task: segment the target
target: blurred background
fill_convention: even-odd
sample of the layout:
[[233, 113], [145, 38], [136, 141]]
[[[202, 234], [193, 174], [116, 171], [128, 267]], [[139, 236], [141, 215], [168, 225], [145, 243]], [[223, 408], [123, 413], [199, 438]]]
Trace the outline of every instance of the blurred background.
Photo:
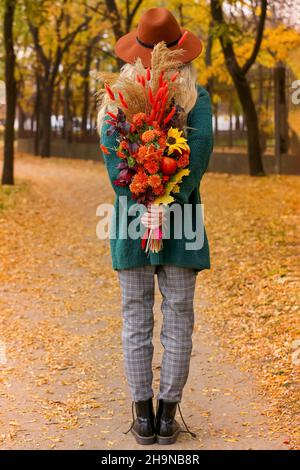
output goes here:
[[[173, 0], [156, 2], [147, 0], [1, 0], [0, 5], [0, 159], [1, 184], [0, 189], [0, 449], [131, 449], [137, 447], [131, 438], [121, 433], [129, 427], [131, 402], [124, 375], [122, 358], [120, 293], [116, 273], [112, 271], [108, 240], [98, 240], [96, 236], [97, 206], [115, 200], [102, 158], [96, 126], [98, 84], [95, 78], [98, 70], [117, 71], [122, 64], [114, 55], [114, 44], [118, 38], [136, 26], [143, 11], [154, 6], [164, 6], [172, 10], [180, 23], [201, 37], [205, 46], [202, 54], [195, 62], [200, 84], [208, 90], [212, 101], [215, 144], [208, 171], [201, 182], [201, 194], [211, 255], [211, 268], [198, 275], [195, 302], [196, 320], [190, 378], [185, 389], [182, 410], [190, 429], [197, 433], [197, 439], [181, 436], [174, 449], [300, 449], [300, 380], [299, 268], [300, 160], [300, 2], [295, 0]], [[155, 310], [154, 391], [159, 387], [161, 311], [157, 300]]]

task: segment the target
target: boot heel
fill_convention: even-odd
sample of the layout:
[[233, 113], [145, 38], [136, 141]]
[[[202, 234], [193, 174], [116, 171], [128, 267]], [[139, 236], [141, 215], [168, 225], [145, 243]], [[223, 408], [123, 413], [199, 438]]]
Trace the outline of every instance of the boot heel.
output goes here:
[[[176, 441], [180, 432], [186, 432], [190, 434], [193, 438], [196, 438], [196, 434], [190, 431], [187, 426], [183, 418], [179, 403], [180, 402], [168, 402], [160, 398], [157, 403], [156, 421], [157, 429], [157, 443], [161, 445], [167, 445], [174, 444]], [[182, 430], [179, 424], [175, 419], [176, 412], [177, 406], [183, 423], [186, 429], [187, 430]]]
[[131, 432], [135, 438], [137, 443], [143, 445], [150, 445], [156, 443], [156, 435], [154, 434], [151, 436], [142, 436], [137, 433], [134, 429], [131, 429]]
[[175, 443], [181, 430], [179, 423], [175, 419], [176, 411], [178, 402], [168, 402], [162, 399], [158, 399], [156, 418], [157, 430], [157, 443], [160, 445], [170, 445]]
[[180, 432], [180, 429], [179, 429], [171, 436], [163, 436], [157, 435], [156, 442], [160, 445], [169, 445], [174, 444], [177, 440], [178, 436]]
[[[150, 445], [156, 443], [156, 439], [155, 416], [153, 406], [152, 397], [151, 399], [136, 402], [132, 402], [132, 424], [126, 433], [127, 435], [130, 430], [133, 435], [137, 443], [143, 445]], [[134, 416], [134, 407], [136, 411], [136, 419]]]

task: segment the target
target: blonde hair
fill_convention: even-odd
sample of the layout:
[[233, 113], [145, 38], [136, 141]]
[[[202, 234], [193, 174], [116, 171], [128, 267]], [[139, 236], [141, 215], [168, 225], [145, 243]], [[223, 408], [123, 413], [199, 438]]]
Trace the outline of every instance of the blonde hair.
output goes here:
[[[192, 62], [175, 67], [180, 72], [179, 76], [176, 80], [176, 87], [173, 95], [176, 103], [180, 105], [184, 110], [183, 123], [181, 124], [185, 125], [188, 112], [192, 109], [196, 101], [197, 97], [196, 80], [197, 82], [197, 72]], [[112, 88], [119, 89], [125, 83], [129, 84], [130, 81], [135, 82], [137, 74], [141, 74], [144, 75], [144, 68], [139, 58], [134, 64], [127, 63], [121, 67], [117, 80], [114, 81]], [[113, 102], [110, 99], [106, 93], [102, 93], [100, 99], [100, 106], [98, 110], [97, 121], [97, 128], [100, 136], [105, 115], [107, 111], [116, 112], [117, 105]], [[167, 77], [170, 73], [174, 74], [174, 70], [169, 69], [165, 75]], [[108, 72], [107, 77], [111, 76]], [[135, 98], [139, 98], [136, 95]]]

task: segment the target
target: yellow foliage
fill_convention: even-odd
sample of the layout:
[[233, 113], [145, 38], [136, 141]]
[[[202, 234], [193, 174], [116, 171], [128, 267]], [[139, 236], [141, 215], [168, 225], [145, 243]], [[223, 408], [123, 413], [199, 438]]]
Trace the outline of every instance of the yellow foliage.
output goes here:
[[274, 67], [275, 63], [279, 61], [287, 62], [290, 52], [299, 47], [300, 45], [300, 33], [282, 24], [274, 28], [266, 28], [264, 33], [264, 37], [262, 43], [261, 51], [259, 57], [259, 62], [263, 65], [267, 67]]
[[179, 185], [181, 182], [183, 177], [189, 175], [190, 171], [189, 169], [183, 169], [179, 171], [176, 174], [171, 177], [166, 186], [166, 190], [165, 194], [156, 198], [153, 203], [158, 205], [159, 204], [169, 204], [174, 201], [174, 197], [170, 194], [171, 192], [175, 193], [179, 192]]

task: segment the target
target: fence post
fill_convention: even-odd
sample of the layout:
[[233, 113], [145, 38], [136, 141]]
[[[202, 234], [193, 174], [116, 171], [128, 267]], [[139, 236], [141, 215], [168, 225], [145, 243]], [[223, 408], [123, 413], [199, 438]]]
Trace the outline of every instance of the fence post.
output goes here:
[[287, 153], [288, 143], [288, 135], [287, 114], [286, 91], [286, 71], [285, 66], [282, 62], [278, 62], [275, 67], [274, 72], [274, 90], [275, 104], [274, 108], [275, 118], [275, 162], [276, 167], [275, 170], [277, 174], [281, 174], [282, 164], [282, 156]]

